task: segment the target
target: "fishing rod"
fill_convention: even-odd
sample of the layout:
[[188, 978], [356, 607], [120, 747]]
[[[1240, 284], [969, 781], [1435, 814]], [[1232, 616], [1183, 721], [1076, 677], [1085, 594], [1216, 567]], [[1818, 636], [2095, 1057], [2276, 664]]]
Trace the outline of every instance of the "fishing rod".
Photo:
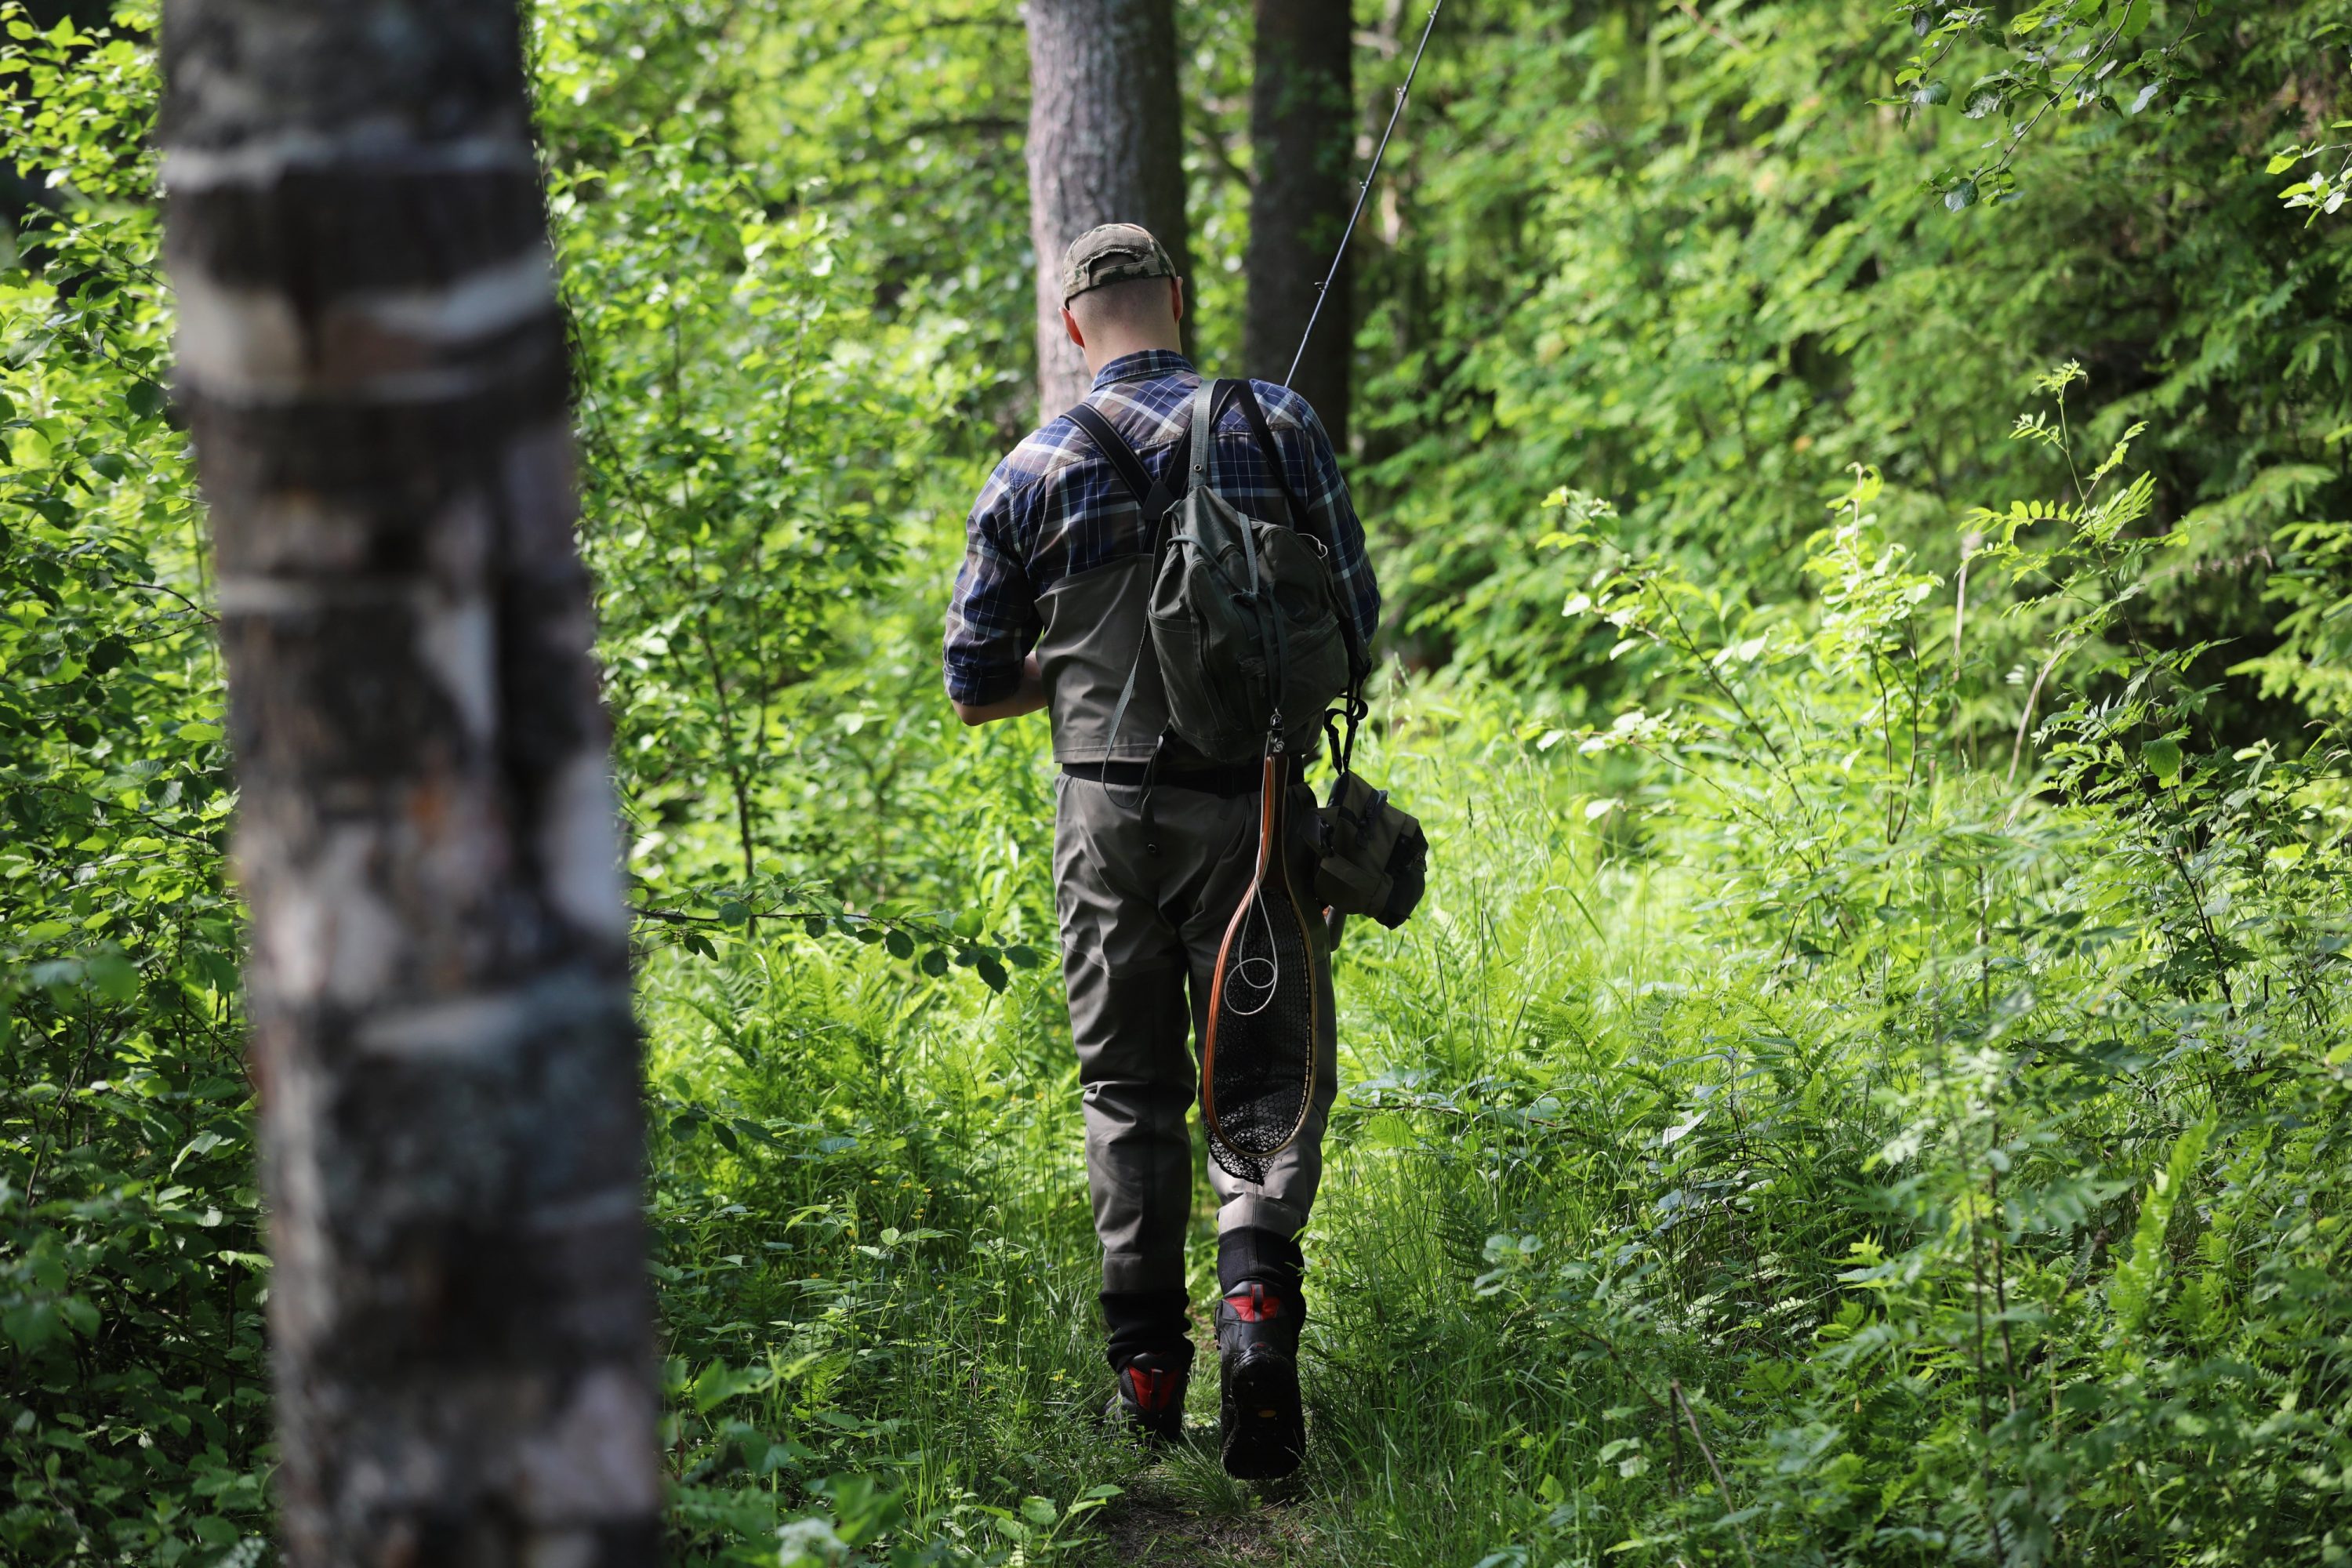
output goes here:
[[1401, 119], [1415, 77], [1444, 0], [1433, 1], [1403, 84], [1399, 88], [1391, 116], [1381, 136], [1326, 277], [1317, 284], [1317, 298], [1297, 350], [1281, 384], [1287, 388], [1295, 378], [1321, 311], [1374, 184], [1389, 142]]

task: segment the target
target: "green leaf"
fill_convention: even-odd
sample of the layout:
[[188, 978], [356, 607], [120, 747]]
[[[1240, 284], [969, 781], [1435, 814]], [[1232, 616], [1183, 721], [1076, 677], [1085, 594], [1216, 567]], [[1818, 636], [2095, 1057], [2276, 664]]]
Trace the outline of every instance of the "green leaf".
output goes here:
[[946, 975], [950, 967], [948, 955], [943, 949], [933, 947], [925, 952], [920, 962], [921, 972], [935, 978]]
[[2169, 787], [2178, 780], [2183, 764], [2182, 753], [2178, 742], [2169, 738], [2160, 737], [2146, 742], [2141, 749], [2142, 759], [2163, 784]]
[[105, 999], [120, 1004], [131, 1001], [139, 992], [139, 975], [133, 965], [121, 952], [102, 952], [91, 954], [86, 964], [87, 979]]
[[1052, 1525], [1058, 1516], [1059, 1511], [1055, 1504], [1045, 1497], [1033, 1495], [1022, 1499], [1019, 1510], [1030, 1522], [1042, 1527]]
[[2175, 1142], [2163, 1167], [2153, 1175], [2136, 1226], [2132, 1253], [2117, 1268], [2107, 1292], [2118, 1342], [2133, 1341], [2144, 1325], [2167, 1254], [2163, 1246], [2176, 1205], [2193, 1176], [2217, 1125], [2211, 1116], [2183, 1132]]
[[915, 942], [905, 931], [894, 928], [887, 931], [885, 937], [886, 949], [893, 957], [902, 960], [911, 958], [915, 951]]
[[747, 923], [751, 916], [749, 906], [740, 901], [729, 900], [719, 904], [716, 912], [719, 921], [727, 926], [740, 927]]
[[1008, 988], [1009, 977], [1003, 965], [993, 954], [982, 953], [976, 958], [975, 964], [978, 974], [992, 992], [1001, 994]]

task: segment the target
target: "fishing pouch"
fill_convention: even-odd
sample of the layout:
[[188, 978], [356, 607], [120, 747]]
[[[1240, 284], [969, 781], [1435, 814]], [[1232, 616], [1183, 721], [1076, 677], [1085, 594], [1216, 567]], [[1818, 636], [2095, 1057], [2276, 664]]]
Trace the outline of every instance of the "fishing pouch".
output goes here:
[[1367, 916], [1393, 931], [1410, 918], [1424, 892], [1429, 846], [1418, 820], [1391, 803], [1388, 795], [1350, 772], [1341, 773], [1333, 784], [1329, 800], [1319, 811], [1321, 839], [1314, 883], [1315, 897], [1337, 913]]

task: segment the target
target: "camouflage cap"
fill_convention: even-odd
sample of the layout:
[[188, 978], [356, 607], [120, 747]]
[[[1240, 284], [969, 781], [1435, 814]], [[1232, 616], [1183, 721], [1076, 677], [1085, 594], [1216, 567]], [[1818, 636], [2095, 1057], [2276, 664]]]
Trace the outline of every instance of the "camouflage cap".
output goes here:
[[1141, 279], [1179, 277], [1173, 259], [1155, 237], [1142, 226], [1129, 224], [1108, 224], [1093, 228], [1071, 243], [1062, 261], [1063, 299], [1066, 305], [1078, 295], [1110, 284]]

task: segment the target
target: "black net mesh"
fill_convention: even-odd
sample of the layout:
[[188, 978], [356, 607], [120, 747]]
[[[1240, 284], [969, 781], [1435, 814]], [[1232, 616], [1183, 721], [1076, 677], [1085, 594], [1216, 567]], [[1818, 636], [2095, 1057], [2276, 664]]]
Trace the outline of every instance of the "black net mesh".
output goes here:
[[1268, 1158], [1289, 1142], [1303, 1124], [1310, 1098], [1317, 1001], [1311, 942], [1305, 918], [1276, 865], [1265, 881], [1253, 886], [1237, 926], [1227, 941], [1212, 1023], [1204, 1096], [1212, 1154], [1224, 1170], [1244, 1181], [1263, 1181]]

